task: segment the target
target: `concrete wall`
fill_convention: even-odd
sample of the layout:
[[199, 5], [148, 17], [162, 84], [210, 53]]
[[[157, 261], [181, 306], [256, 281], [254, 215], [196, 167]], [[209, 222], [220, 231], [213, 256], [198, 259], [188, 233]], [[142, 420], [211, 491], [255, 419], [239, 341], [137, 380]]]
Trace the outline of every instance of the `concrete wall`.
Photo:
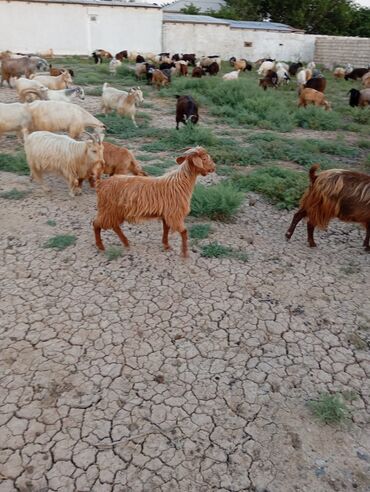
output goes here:
[[319, 63], [331, 64], [335, 65], [347, 63], [351, 63], [356, 67], [367, 67], [370, 63], [370, 38], [341, 37], [333, 36], [316, 36], [315, 57], [315, 61]]
[[[282, 60], [293, 61], [299, 60], [307, 62], [313, 60], [315, 47], [315, 36], [306, 35], [297, 33], [285, 33], [231, 28], [227, 25], [219, 24], [179, 23], [166, 20], [163, 24], [163, 51], [190, 53], [194, 52], [200, 55], [213, 54], [219, 54], [224, 60], [234, 56], [254, 61], [264, 57], [269, 57]], [[252, 43], [252, 47], [245, 47], [244, 42]]]
[[102, 48], [115, 53], [124, 49], [139, 51], [161, 52], [162, 11], [156, 8], [145, 7], [50, 3], [32, 3], [0, 0], [0, 51], [9, 49], [18, 52], [42, 52], [52, 48], [55, 54], [68, 55], [89, 55], [94, 49]]

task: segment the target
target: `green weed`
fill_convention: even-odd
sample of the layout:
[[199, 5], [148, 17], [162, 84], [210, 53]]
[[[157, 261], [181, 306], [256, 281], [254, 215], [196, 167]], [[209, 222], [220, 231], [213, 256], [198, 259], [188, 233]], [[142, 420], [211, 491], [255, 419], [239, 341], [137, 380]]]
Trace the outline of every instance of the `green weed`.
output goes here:
[[109, 262], [117, 259], [120, 257], [122, 257], [123, 253], [122, 247], [116, 246], [109, 246], [105, 251], [105, 255]]
[[320, 395], [318, 400], [311, 400], [308, 405], [315, 417], [325, 424], [333, 424], [340, 423], [346, 420], [351, 415], [345, 403], [342, 398], [340, 394], [334, 394], [324, 393]]
[[194, 190], [191, 203], [191, 215], [197, 217], [207, 217], [213, 220], [220, 220], [225, 221], [230, 219], [237, 211], [243, 202], [244, 194], [233, 187], [230, 184], [222, 182], [216, 185], [210, 186], [197, 185]]
[[213, 242], [208, 244], [201, 247], [201, 256], [208, 258], [232, 258], [237, 259], [244, 262], [248, 260], [248, 256], [243, 252], [237, 251], [230, 247], [221, 244], [217, 242]]
[[0, 193], [0, 197], [5, 199], [14, 200], [19, 200], [24, 198], [31, 192], [24, 190], [19, 190], [15, 188], [5, 192]]
[[47, 220], [46, 224], [52, 227], [55, 227], [56, 225], [56, 221], [54, 220], [48, 219], [50, 220]]
[[189, 234], [191, 239], [195, 239], [200, 240], [207, 238], [209, 234], [211, 231], [211, 225], [209, 224], [193, 224], [189, 229]]
[[69, 246], [74, 245], [76, 241], [76, 237], [73, 235], [57, 235], [48, 239], [44, 244], [44, 248], [49, 248], [56, 249], [60, 251], [63, 250]]
[[25, 154], [20, 152], [16, 154], [0, 154], [0, 171], [4, 171], [11, 172], [22, 175], [29, 175], [29, 168], [26, 159]]

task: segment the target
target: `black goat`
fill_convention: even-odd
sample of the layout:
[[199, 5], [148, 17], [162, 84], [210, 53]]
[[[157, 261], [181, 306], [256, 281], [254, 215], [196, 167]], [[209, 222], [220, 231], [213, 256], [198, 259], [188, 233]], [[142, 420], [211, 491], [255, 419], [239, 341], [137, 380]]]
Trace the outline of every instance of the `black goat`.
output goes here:
[[199, 118], [198, 111], [198, 106], [194, 99], [190, 96], [180, 96], [176, 95], [177, 100], [176, 111], [176, 129], [179, 130], [179, 123], [181, 122], [186, 125], [189, 121], [194, 124], [198, 123]]
[[364, 75], [370, 71], [370, 69], [368, 68], [357, 68], [346, 74], [344, 78], [347, 80], [351, 79], [354, 80], [361, 79], [363, 75]]
[[[205, 71], [211, 75], [217, 75], [218, 71], [219, 73], [220, 68], [217, 62], [212, 62], [208, 67], [204, 67]], [[211, 56], [210, 58], [212, 58]]]

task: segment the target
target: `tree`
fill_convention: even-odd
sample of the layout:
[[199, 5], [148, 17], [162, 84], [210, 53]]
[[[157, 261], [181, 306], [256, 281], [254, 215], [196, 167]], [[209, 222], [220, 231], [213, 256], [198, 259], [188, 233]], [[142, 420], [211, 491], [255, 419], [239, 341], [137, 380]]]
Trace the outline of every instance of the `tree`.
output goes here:
[[180, 12], [185, 14], [192, 15], [198, 15], [201, 13], [201, 9], [198, 7], [197, 7], [192, 3], [188, 4], [186, 4], [186, 6], [180, 10]]

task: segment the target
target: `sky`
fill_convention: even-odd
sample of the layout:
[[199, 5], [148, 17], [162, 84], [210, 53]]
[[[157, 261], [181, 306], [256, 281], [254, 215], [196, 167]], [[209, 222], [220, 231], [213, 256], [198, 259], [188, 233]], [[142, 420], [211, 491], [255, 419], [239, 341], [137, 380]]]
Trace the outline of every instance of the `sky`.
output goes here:
[[370, 8], [370, 0], [356, 0], [356, 4], [357, 3], [362, 6]]

